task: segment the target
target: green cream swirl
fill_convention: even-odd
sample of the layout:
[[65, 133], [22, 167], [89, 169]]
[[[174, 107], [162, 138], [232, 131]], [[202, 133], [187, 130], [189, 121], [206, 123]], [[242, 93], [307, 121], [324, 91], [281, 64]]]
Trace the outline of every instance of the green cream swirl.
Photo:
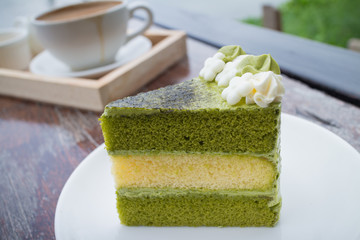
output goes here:
[[244, 97], [246, 97], [246, 104], [256, 104], [262, 107], [266, 107], [272, 102], [279, 102], [284, 94], [284, 88], [281, 80], [279, 64], [272, 58], [270, 54], [265, 54], [258, 56], [246, 54], [244, 50], [239, 46], [225, 46], [220, 49], [213, 57], [206, 59], [203, 69], [200, 71], [199, 78], [210, 82], [215, 81], [220, 88], [225, 88], [221, 96], [231, 105], [235, 105]]
[[[256, 73], [271, 71], [276, 74], [281, 74], [279, 66], [276, 61], [272, 58], [270, 54], [264, 54], [259, 56], [251, 55], [247, 55], [243, 49], [239, 46], [225, 46], [218, 50], [218, 52], [212, 57], [206, 59], [204, 66], [200, 71], [199, 78], [203, 80], [221, 82], [220, 86], [228, 86], [229, 81], [236, 76], [240, 77], [244, 74], [247, 73], [258, 74]], [[221, 77], [227, 79], [226, 81], [220, 81]]]

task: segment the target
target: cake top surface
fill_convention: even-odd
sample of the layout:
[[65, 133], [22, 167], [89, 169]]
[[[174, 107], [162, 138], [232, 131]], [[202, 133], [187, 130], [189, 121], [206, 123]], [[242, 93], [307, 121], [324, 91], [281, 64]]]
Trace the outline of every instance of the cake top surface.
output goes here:
[[[169, 86], [152, 91], [138, 94], [134, 96], [128, 97], [111, 102], [106, 107], [104, 114], [109, 115], [116, 114], [119, 107], [122, 111], [122, 115], [145, 114], [151, 114], [155, 112], [159, 112], [162, 110], [196, 110], [213, 109], [226, 110], [240, 108], [258, 108], [258, 106], [254, 104], [250, 105], [245, 104], [245, 100], [243, 100], [238, 104], [233, 106], [228, 104], [221, 96], [221, 89], [214, 83], [208, 83], [197, 78], [185, 81], [179, 84]], [[280, 103], [273, 103], [272, 106], [278, 106]]]
[[217, 109], [222, 110], [240, 108], [252, 108], [274, 106], [278, 106], [284, 91], [281, 81], [280, 70], [278, 65], [274, 59], [268, 54], [258, 56], [248, 55], [238, 46], [227, 46], [220, 49], [214, 56], [207, 59], [198, 77], [178, 84], [166, 87], [117, 100], [107, 105], [104, 114], [109, 115], [116, 114], [117, 109], [122, 108], [122, 114], [150, 114], [164, 110], [188, 110]]
[[192, 79], [178, 84], [169, 86], [148, 92], [141, 93], [135, 96], [128, 97], [110, 103], [107, 107], [133, 108], [162, 109], [188, 109], [209, 108], [213, 107], [218, 108], [226, 107], [227, 104], [224, 104], [220, 96], [219, 91], [214, 84], [209, 84], [199, 79]]

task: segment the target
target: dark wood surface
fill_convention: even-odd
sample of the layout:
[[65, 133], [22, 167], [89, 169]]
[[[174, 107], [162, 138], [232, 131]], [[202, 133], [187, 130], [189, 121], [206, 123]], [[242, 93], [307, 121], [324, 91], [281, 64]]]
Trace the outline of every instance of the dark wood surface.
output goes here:
[[[0, 96], [0, 239], [55, 239], [54, 232], [54, 217], [57, 201], [63, 186], [70, 175], [82, 160], [98, 146], [104, 142], [98, 120], [101, 113], [81, 110]], [[284, 76], [284, 81], [286, 92], [283, 103], [283, 111], [309, 120], [330, 130], [342, 137], [359, 151], [360, 147], [360, 109], [317, 90], [313, 89], [298, 81]], [[188, 39], [188, 56], [172, 67], [158, 76], [149, 84], [144, 87], [139, 91], [146, 91], [177, 83], [198, 75], [205, 59], [215, 53], [215, 48], [195, 40]]]
[[[217, 47], [228, 45], [241, 45], [246, 52], [257, 55], [265, 53], [270, 53], [278, 62], [283, 72], [303, 81], [310, 85], [319, 89], [325, 90], [333, 95], [354, 103], [360, 106], [360, 53], [310, 40], [268, 29], [246, 24], [230, 19], [217, 17], [216, 14], [212, 16], [189, 12], [169, 5], [160, 4], [155, 0], [148, 0], [155, 14], [155, 23], [167, 28], [176, 29], [182, 29], [187, 31], [188, 35], [194, 38]], [[140, 12], [137, 16], [141, 16]]]

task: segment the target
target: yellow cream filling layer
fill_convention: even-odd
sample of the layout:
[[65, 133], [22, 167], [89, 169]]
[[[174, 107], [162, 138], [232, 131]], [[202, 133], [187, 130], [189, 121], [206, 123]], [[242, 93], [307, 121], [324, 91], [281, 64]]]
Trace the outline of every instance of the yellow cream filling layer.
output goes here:
[[111, 157], [113, 163], [112, 168], [112, 172], [115, 178], [116, 188], [123, 187], [145, 187], [166, 188], [166, 187], [187, 189], [192, 188], [219, 189], [265, 190], [271, 189], [276, 177], [276, 169], [272, 163], [264, 158], [260, 157], [231, 155], [232, 156], [221, 155], [199, 154], [158, 154], [154, 155], [120, 155]]

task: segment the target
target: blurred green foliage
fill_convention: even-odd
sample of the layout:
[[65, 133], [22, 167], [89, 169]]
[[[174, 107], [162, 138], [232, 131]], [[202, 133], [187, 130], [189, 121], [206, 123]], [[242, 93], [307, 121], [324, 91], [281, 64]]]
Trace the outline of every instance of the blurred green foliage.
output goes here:
[[264, 25], [263, 24], [262, 18], [260, 18], [250, 17], [252, 18], [248, 18], [243, 20], [242, 21], [246, 23], [255, 25], [260, 26]]
[[[347, 41], [351, 38], [360, 38], [360, 0], [290, 0], [279, 7], [282, 14], [282, 26], [284, 32], [315, 40], [342, 47], [346, 47]], [[244, 19], [244, 22], [261, 26], [263, 20], [254, 18]]]

